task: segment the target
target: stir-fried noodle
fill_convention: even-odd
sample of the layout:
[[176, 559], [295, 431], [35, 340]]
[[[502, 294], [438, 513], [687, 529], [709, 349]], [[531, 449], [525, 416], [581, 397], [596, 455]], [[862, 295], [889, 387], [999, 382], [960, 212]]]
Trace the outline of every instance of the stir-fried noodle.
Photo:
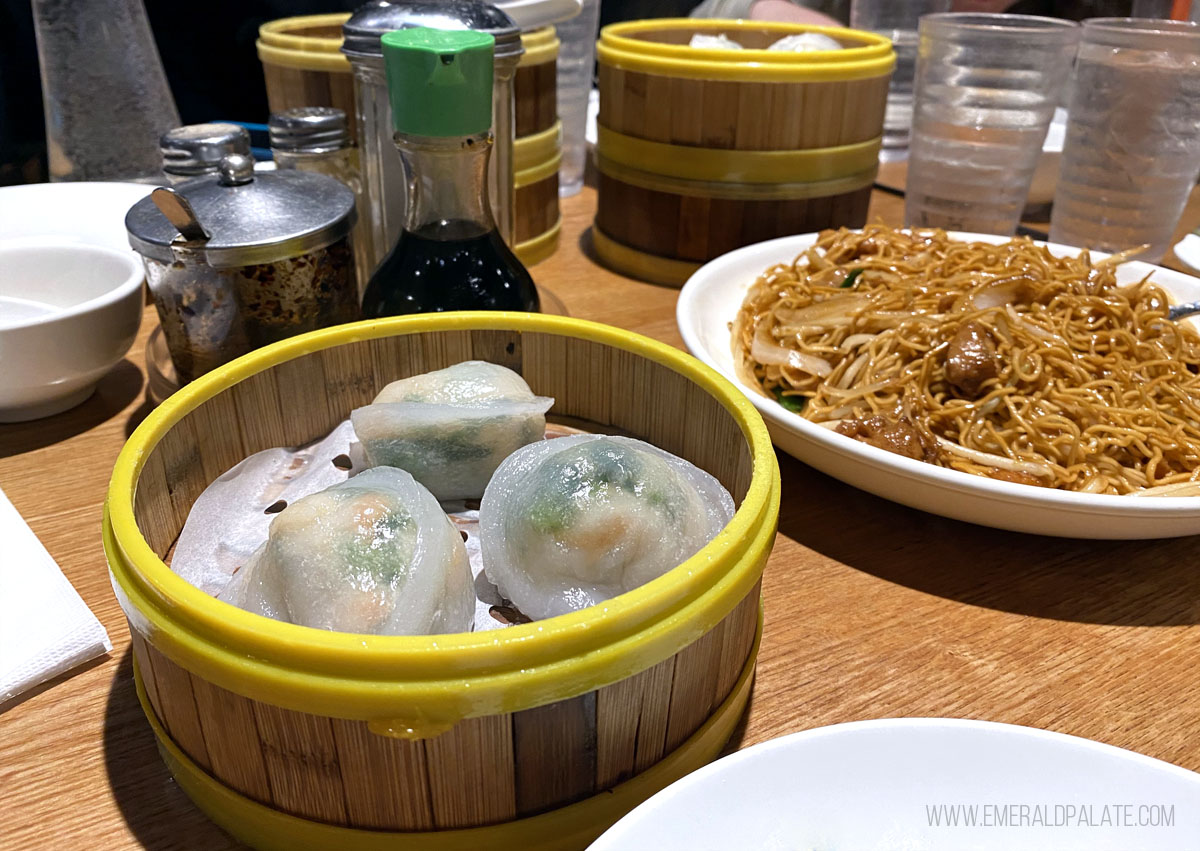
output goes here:
[[1189, 323], [1169, 321], [1167, 294], [1150, 280], [1119, 287], [1114, 274], [1122, 256], [1092, 262], [1086, 250], [1077, 257], [1056, 257], [1024, 238], [998, 245], [952, 241], [941, 231], [902, 232], [876, 225], [861, 231], [828, 231], [792, 262], [769, 267], [750, 289], [733, 327], [733, 350], [743, 376], [804, 417], [883, 448], [946, 467], [995, 478], [1090, 493], [1200, 495], [1200, 335]]

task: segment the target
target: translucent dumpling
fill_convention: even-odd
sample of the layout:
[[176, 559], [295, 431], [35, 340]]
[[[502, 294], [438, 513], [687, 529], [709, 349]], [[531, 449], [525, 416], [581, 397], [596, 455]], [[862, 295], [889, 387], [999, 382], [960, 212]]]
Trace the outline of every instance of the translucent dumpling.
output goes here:
[[829, 36], [815, 32], [807, 32], [787, 36], [771, 44], [767, 49], [773, 51], [808, 52], [836, 50], [842, 50], [842, 44]]
[[712, 35], [704, 33], [697, 33], [692, 36], [688, 46], [693, 48], [710, 49], [733, 49], [738, 50], [743, 49], [743, 45], [727, 36], [723, 33]]
[[370, 405], [353, 411], [351, 418], [368, 466], [387, 465], [407, 470], [440, 500], [478, 499], [498, 465], [514, 450], [545, 437], [545, 412], [554, 404], [551, 398], [535, 396], [521, 376], [508, 368], [481, 361], [467, 361], [454, 366], [387, 384]]
[[714, 477], [684, 460], [639, 440], [599, 435], [578, 435], [540, 442], [518, 450], [499, 467], [484, 495], [480, 510], [480, 544], [486, 577], [525, 614], [537, 620], [594, 605], [656, 578], [697, 552], [727, 524], [735, 511], [731, 497]]
[[254, 553], [219, 596], [230, 603], [265, 616], [306, 626], [346, 632], [409, 635], [470, 631], [475, 609], [472, 575], [462, 538], [432, 495], [403, 470], [379, 467], [299, 500], [285, 508], [271, 523], [267, 542]]

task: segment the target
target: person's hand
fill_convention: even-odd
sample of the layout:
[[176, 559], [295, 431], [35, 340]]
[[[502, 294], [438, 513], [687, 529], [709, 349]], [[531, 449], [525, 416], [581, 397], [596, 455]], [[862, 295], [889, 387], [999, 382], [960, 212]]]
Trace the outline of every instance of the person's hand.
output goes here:
[[838, 20], [811, 9], [796, 5], [788, 0], [758, 0], [751, 5], [749, 18], [755, 20], [774, 21], [838, 27], [842, 25]]

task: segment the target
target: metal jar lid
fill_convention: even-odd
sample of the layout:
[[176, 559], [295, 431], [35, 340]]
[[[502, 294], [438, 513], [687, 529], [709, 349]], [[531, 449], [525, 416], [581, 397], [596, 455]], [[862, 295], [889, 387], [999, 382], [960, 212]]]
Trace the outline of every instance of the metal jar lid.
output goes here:
[[269, 132], [270, 146], [274, 150], [292, 153], [321, 153], [338, 150], [349, 145], [349, 134], [347, 118], [343, 110], [332, 107], [299, 107], [269, 115]]
[[455, 30], [469, 29], [491, 34], [495, 40], [495, 58], [500, 60], [518, 57], [523, 53], [520, 38], [520, 29], [505, 12], [480, 0], [372, 0], [356, 10], [343, 26], [344, 41], [341, 52], [352, 58], [382, 58], [381, 36], [386, 32], [415, 27]]
[[232, 154], [250, 155], [251, 143], [249, 134], [245, 128], [234, 124], [218, 123], [206, 123], [178, 127], [164, 133], [160, 140], [160, 148], [163, 159], [163, 171], [168, 174], [183, 176], [194, 176], [215, 172], [222, 157]]
[[[124, 219], [130, 245], [144, 256], [168, 263], [178, 259], [172, 248], [183, 248], [192, 256], [200, 256], [210, 266], [221, 268], [276, 262], [323, 248], [349, 235], [355, 220], [355, 195], [336, 178], [295, 170], [255, 173], [251, 158], [234, 154], [221, 160], [221, 173], [183, 182], [171, 189], [159, 188], [133, 206]], [[180, 210], [192, 219], [193, 228], [183, 227], [194, 238], [186, 240], [177, 224]], [[177, 216], [175, 225], [168, 219], [162, 206], [170, 206]]]

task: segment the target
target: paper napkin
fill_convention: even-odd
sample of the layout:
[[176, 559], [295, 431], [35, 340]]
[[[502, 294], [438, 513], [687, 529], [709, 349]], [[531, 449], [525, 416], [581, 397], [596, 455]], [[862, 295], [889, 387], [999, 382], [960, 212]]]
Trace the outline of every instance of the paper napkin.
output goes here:
[[44, 547], [0, 489], [0, 704], [30, 688], [110, 650], [111, 644], [104, 628], [88, 608]]

